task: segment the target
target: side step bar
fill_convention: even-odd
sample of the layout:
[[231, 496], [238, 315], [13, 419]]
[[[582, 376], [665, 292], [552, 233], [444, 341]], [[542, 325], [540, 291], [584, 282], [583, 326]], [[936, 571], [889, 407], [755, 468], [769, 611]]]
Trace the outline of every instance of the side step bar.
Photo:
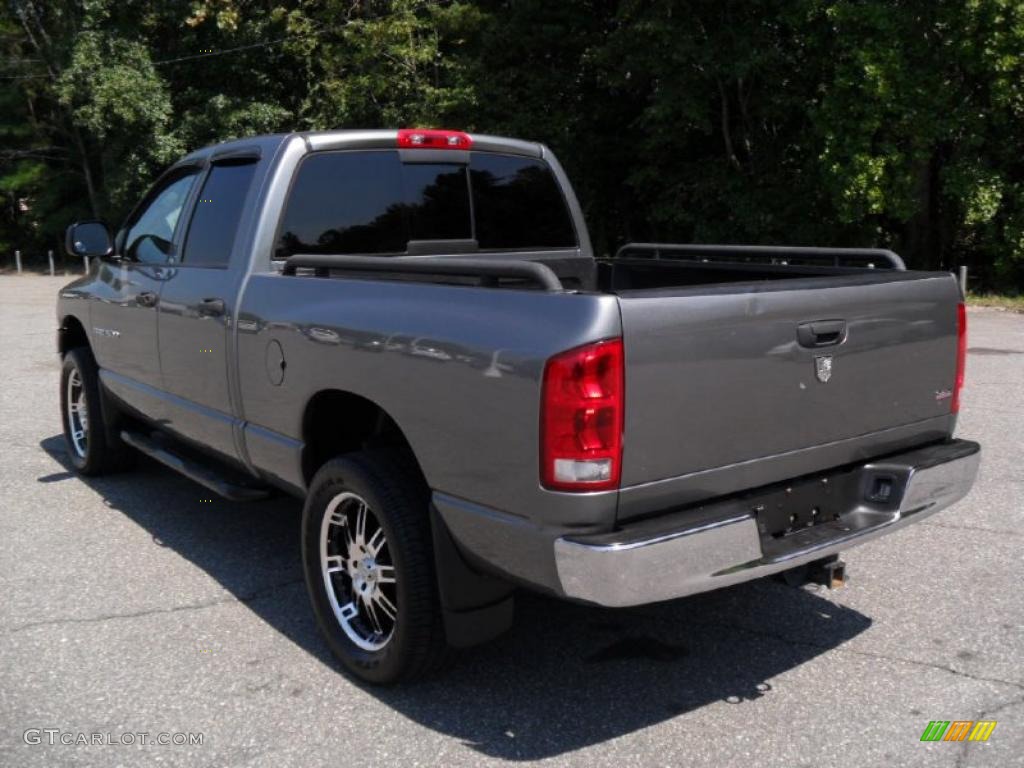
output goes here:
[[246, 484], [240, 477], [236, 480], [229, 475], [230, 471], [221, 471], [191, 458], [172, 452], [163, 442], [143, 433], [125, 430], [121, 432], [121, 438], [124, 442], [168, 467], [178, 472], [223, 497], [232, 501], [255, 501], [265, 499], [270, 495], [267, 489]]

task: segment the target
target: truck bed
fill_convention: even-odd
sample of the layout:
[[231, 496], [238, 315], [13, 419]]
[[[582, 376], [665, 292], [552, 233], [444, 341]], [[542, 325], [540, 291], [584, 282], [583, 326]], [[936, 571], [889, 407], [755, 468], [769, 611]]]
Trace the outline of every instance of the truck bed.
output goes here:
[[[895, 253], [860, 250], [661, 245], [628, 247], [614, 259], [598, 260], [544, 254], [435, 257], [397, 260], [345, 257], [293, 257], [294, 263], [342, 276], [412, 280], [559, 292], [558, 286], [579, 298], [613, 295], [618, 300], [626, 358], [626, 412], [619, 520], [643, 515], [937, 441], [950, 434], [956, 421], [949, 408], [956, 370], [958, 284], [949, 273], [906, 271]], [[678, 249], [691, 258], [661, 257]], [[817, 367], [827, 365], [830, 376], [823, 380]]]

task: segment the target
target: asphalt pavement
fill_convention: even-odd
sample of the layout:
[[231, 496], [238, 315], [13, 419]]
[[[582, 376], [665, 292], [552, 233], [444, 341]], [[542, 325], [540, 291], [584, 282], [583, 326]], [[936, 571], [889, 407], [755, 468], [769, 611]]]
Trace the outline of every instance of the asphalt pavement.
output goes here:
[[[148, 460], [131, 473], [84, 481], [70, 472], [60, 430], [54, 299], [65, 278], [0, 275], [0, 766], [473, 766], [533, 762], [556, 766], [1024, 766], [1024, 595], [1017, 581], [1024, 573], [1024, 316], [984, 309], [969, 312], [970, 350], [959, 434], [983, 443], [980, 480], [969, 498], [937, 516], [844, 554], [850, 582], [841, 591], [759, 582], [665, 604], [613, 612], [520, 594], [514, 630], [494, 643], [464, 653], [444, 675], [418, 684], [385, 690], [358, 685], [337, 669], [317, 632], [302, 583], [299, 559], [299, 503], [284, 498], [250, 505], [227, 502]], [[930, 720], [996, 720], [988, 742], [920, 742]], [[162, 733], [171, 739], [202, 738], [202, 744], [152, 744]]]

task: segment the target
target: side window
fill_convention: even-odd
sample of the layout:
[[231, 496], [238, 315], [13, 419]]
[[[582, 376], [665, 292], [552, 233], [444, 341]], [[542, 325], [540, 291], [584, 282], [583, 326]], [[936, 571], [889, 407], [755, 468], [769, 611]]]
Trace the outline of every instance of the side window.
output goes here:
[[185, 266], [220, 267], [227, 266], [237, 231], [243, 207], [256, 167], [254, 161], [242, 164], [217, 164], [212, 167], [203, 185], [189, 227], [181, 260]]
[[292, 187], [275, 251], [275, 258], [286, 258], [297, 253], [324, 254], [405, 252], [408, 239], [404, 214], [401, 164], [397, 152], [388, 151], [315, 153], [302, 162]]
[[160, 188], [149, 195], [149, 202], [134, 218], [128, 229], [125, 241], [124, 256], [142, 263], [153, 264], [165, 263], [170, 256], [175, 229], [182, 209], [196, 177], [196, 171], [190, 171], [184, 175], [171, 179]]
[[540, 160], [509, 155], [473, 153], [470, 168], [477, 241], [481, 249], [550, 248], [573, 247], [577, 242], [572, 220], [557, 182], [547, 165]]

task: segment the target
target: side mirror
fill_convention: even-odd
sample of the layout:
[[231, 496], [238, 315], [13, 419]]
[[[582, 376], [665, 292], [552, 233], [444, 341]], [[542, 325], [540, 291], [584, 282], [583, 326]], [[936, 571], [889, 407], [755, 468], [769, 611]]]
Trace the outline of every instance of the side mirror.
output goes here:
[[105, 224], [98, 221], [75, 222], [67, 228], [65, 238], [65, 249], [69, 255], [79, 257], [105, 257], [113, 254], [113, 246], [110, 234]]

